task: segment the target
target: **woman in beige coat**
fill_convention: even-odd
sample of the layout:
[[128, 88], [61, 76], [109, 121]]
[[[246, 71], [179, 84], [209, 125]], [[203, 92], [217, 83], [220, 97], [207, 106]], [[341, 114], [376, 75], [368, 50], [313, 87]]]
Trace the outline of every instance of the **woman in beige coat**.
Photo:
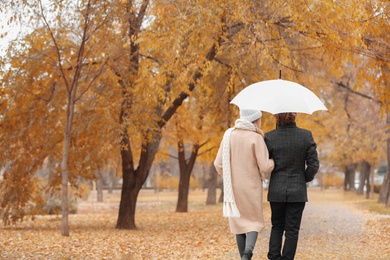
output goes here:
[[239, 252], [242, 259], [251, 259], [258, 234], [264, 228], [263, 211], [263, 188], [262, 184], [264, 179], [268, 179], [270, 174], [274, 167], [273, 159], [269, 159], [269, 154], [264, 139], [264, 132], [260, 129], [261, 125], [261, 111], [248, 109], [240, 109], [240, 119], [237, 119], [233, 128], [229, 128], [225, 133], [217, 154], [214, 164], [219, 174], [223, 176], [224, 194], [224, 201], [223, 210], [224, 216], [228, 218], [231, 232], [236, 235], [236, 240]]

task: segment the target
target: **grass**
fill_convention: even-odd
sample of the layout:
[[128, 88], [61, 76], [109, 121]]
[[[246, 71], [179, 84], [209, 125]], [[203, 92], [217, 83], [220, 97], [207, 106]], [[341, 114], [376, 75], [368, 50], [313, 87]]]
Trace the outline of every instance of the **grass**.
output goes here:
[[356, 192], [352, 191], [346, 191], [346, 198], [350, 199], [356, 202], [359, 208], [365, 210], [366, 210], [372, 213], [375, 213], [383, 215], [390, 215], [390, 207], [386, 207], [385, 204], [376, 202], [378, 201], [379, 194], [375, 193], [372, 199], [366, 199], [366, 194], [360, 195], [356, 194]]
[[390, 207], [386, 207], [385, 204], [381, 204], [377, 203], [377, 200], [365, 200], [367, 201], [363, 201], [359, 202], [359, 206], [360, 206], [369, 211], [384, 215], [390, 215]]

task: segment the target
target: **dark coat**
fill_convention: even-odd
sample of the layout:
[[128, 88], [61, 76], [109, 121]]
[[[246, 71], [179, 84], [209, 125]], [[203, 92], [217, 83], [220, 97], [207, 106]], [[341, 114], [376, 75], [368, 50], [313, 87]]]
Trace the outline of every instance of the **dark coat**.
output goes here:
[[267, 133], [265, 139], [269, 152], [270, 158], [274, 158], [275, 166], [271, 174], [268, 192], [268, 201], [273, 202], [307, 202], [307, 190], [306, 183], [313, 180], [319, 168], [319, 162], [316, 147], [311, 131], [299, 128], [294, 124], [279, 126], [274, 130]]

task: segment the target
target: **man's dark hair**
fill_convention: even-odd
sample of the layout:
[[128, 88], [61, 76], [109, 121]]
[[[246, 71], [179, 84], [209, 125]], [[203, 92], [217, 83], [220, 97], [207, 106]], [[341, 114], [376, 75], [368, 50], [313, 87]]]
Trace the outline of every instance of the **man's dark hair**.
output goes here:
[[278, 113], [280, 114], [276, 114], [275, 117], [278, 126], [279, 125], [285, 125], [293, 123], [295, 123], [295, 119], [297, 114], [295, 113]]

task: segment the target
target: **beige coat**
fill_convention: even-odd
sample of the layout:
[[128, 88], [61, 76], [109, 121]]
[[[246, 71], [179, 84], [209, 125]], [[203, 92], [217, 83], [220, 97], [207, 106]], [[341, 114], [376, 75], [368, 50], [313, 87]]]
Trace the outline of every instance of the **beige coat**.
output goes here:
[[[273, 159], [269, 159], [269, 154], [263, 136], [258, 133], [248, 130], [240, 129], [236, 129], [232, 131], [230, 142], [231, 169], [232, 186], [236, 204], [240, 212], [240, 218], [229, 218], [230, 231], [234, 234], [241, 234], [253, 231], [261, 232], [264, 226], [263, 211], [263, 188], [262, 184], [263, 180], [268, 179], [270, 174], [274, 167]], [[214, 163], [219, 174], [222, 175], [222, 141]]]

